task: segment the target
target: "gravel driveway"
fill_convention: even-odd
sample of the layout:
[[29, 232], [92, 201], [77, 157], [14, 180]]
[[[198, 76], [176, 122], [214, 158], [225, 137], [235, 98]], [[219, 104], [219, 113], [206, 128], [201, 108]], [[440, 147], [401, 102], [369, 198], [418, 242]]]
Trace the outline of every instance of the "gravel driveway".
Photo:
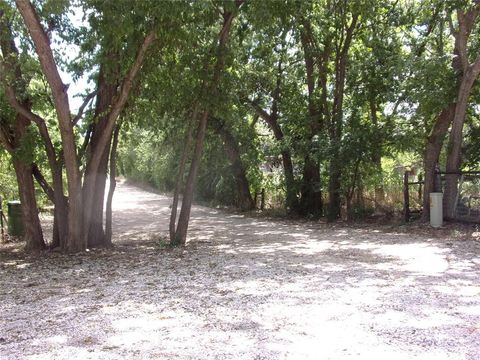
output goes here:
[[251, 218], [200, 206], [194, 206], [190, 228], [190, 241], [185, 249], [171, 249], [160, 246], [157, 240], [167, 234], [170, 198], [120, 183], [114, 199], [115, 245], [114, 250], [93, 250], [74, 257], [53, 252], [37, 257], [25, 256], [11, 244], [0, 245], [0, 359], [390, 359], [480, 359], [480, 241], [458, 237], [410, 234], [394, 228], [379, 228], [328, 226], [324, 224]]

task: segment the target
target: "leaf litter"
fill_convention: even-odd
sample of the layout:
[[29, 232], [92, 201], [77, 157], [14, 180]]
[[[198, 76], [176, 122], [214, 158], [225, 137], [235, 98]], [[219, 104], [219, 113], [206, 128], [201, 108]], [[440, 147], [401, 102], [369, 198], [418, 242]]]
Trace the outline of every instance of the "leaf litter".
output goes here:
[[190, 228], [190, 241], [184, 249], [164, 247], [171, 201], [169, 197], [120, 183], [114, 197], [114, 249], [95, 249], [74, 256], [53, 252], [31, 255], [23, 254], [18, 243], [0, 244], [0, 359], [7, 359], [323, 359], [480, 359], [480, 244], [475, 236], [464, 236], [443, 230], [413, 231], [409, 228], [369, 226], [331, 226], [319, 223], [251, 217], [199, 206], [194, 206]]

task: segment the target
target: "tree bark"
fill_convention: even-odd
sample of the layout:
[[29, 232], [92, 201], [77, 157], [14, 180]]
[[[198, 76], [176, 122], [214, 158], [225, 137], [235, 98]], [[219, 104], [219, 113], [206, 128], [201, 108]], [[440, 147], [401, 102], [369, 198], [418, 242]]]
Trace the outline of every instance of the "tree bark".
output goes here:
[[186, 164], [192, 141], [193, 126], [197, 122], [198, 112], [198, 108], [197, 104], [194, 108], [191, 120], [187, 126], [185, 137], [185, 142], [182, 153], [175, 185], [172, 206], [171, 214], [169, 224], [169, 235], [171, 245], [176, 245], [175, 235], [176, 229], [176, 221], [178, 204], [180, 191], [182, 186], [185, 169]]
[[[67, 221], [67, 204], [63, 192], [62, 167], [59, 162], [44, 119], [31, 112], [31, 104], [30, 100], [27, 96], [27, 88], [18, 59], [19, 53], [14, 41], [12, 32], [8, 23], [2, 20], [1, 24], [1, 32], [5, 35], [1, 37], [1, 47], [4, 58], [1, 64], [4, 71], [8, 71], [14, 76], [15, 82], [8, 82], [2, 77], [4, 83], [6, 97], [9, 103], [19, 116], [32, 122], [36, 123], [45, 146], [47, 157], [51, 170], [53, 182], [53, 189], [51, 194], [46, 194], [55, 205], [54, 218], [54, 234], [51, 246], [57, 246], [65, 243], [67, 235], [67, 229], [68, 225]], [[23, 100], [19, 100], [18, 94], [21, 94]]]
[[13, 163], [17, 179], [20, 198], [21, 203], [22, 217], [25, 232], [24, 233], [24, 239], [26, 243], [26, 251], [35, 251], [45, 249], [46, 245], [43, 238], [42, 230], [38, 214], [38, 209], [36, 200], [34, 184], [32, 174], [31, 165], [24, 163], [21, 159], [17, 159], [14, 154]]
[[[303, 216], [311, 215], [318, 217], [323, 216], [323, 201], [321, 188], [320, 169], [319, 161], [313, 157], [313, 146], [312, 141], [315, 136], [319, 136], [323, 126], [319, 109], [317, 105], [318, 100], [315, 95], [316, 91], [314, 49], [314, 42], [313, 35], [310, 23], [303, 19], [303, 27], [301, 33], [301, 41], [304, 54], [304, 58], [308, 96], [308, 146], [304, 160], [301, 189], [301, 194], [299, 204], [299, 211]], [[329, 52], [326, 48], [323, 52]]]
[[302, 181], [301, 194], [299, 209], [300, 214], [307, 216], [321, 217], [323, 214], [323, 201], [321, 188], [320, 169], [318, 162], [312, 159], [310, 155], [306, 155], [304, 162], [303, 175]]
[[[448, 150], [446, 172], [458, 172], [461, 164], [461, 150], [463, 126], [468, 105], [468, 100], [474, 83], [480, 71], [480, 55], [473, 64], [469, 64], [468, 53], [468, 40], [480, 11], [480, 4], [477, 4], [466, 12], [457, 9], [458, 31], [452, 27], [452, 31], [455, 41], [452, 64], [453, 71], [457, 74], [457, 96], [456, 103], [452, 103], [441, 112], [434, 124], [432, 131], [427, 140], [424, 162], [425, 170], [425, 181], [422, 220], [427, 220], [429, 216], [429, 194], [434, 190], [435, 174], [435, 169], [448, 127], [453, 123], [450, 138]], [[447, 175], [444, 197], [444, 214], [445, 218], [451, 218], [454, 213], [458, 179], [456, 175]]]
[[[16, 151], [21, 148], [31, 122], [29, 118], [16, 111], [15, 119], [9, 126], [7, 122], [0, 121], [0, 141], [11, 156], [16, 175], [19, 195], [21, 203], [22, 218], [24, 226], [24, 239], [26, 243], [26, 251], [34, 251], [43, 249], [46, 247], [38, 214], [38, 209], [36, 198], [31, 164], [26, 162], [29, 160], [19, 158]], [[21, 91], [24, 97], [23, 106], [29, 107], [29, 102], [26, 96], [26, 83], [22, 76], [21, 68], [18, 63], [18, 51], [16, 47], [10, 25], [4, 17], [4, 11], [0, 10], [0, 47], [3, 56], [0, 69], [2, 72], [1, 78], [4, 85], [6, 95], [9, 101], [15, 97], [15, 91], [13, 87]], [[9, 72], [14, 80], [9, 82], [7, 81], [5, 72]], [[25, 151], [32, 155], [34, 149], [22, 149]], [[20, 106], [20, 102], [15, 99], [14, 104]]]
[[[108, 118], [108, 112], [114, 101], [117, 91], [118, 68], [114, 69], [111, 74], [106, 74], [104, 65], [102, 65], [99, 72], [97, 90], [97, 94], [94, 118], [92, 124], [91, 129], [85, 142], [87, 144], [86, 159], [87, 164], [84, 177], [84, 183], [82, 191], [85, 200], [91, 193], [92, 197], [90, 208], [84, 207], [84, 219], [91, 219], [88, 223], [84, 221], [84, 230], [87, 236], [87, 246], [92, 247], [109, 246], [103, 226], [103, 216], [105, 192], [110, 146], [104, 149], [97, 169], [93, 168], [90, 163], [91, 156], [100, 151], [99, 146], [100, 140], [105, 134]], [[113, 61], [118, 60], [116, 54], [110, 54], [109, 58]], [[86, 215], [87, 210], [92, 216]], [[94, 176], [95, 181], [91, 180]]]
[[[372, 161], [375, 167], [377, 173], [379, 177], [379, 180], [375, 186], [375, 195], [374, 199], [375, 205], [375, 210], [381, 209], [385, 199], [385, 195], [383, 183], [383, 173], [381, 161], [382, 157], [382, 143], [380, 139], [372, 145], [374, 146], [373, 151]], [[370, 111], [371, 115], [372, 124], [376, 130], [379, 130], [378, 118], [377, 113], [377, 105], [375, 99], [375, 94], [369, 100]]]
[[[105, 155], [108, 159], [108, 151], [116, 122], [120, 114], [123, 110], [127, 101], [135, 79], [142, 66], [146, 53], [148, 49], [156, 39], [155, 33], [152, 30], [144, 39], [136, 55], [135, 60], [123, 81], [119, 92], [115, 102], [111, 106], [110, 110], [104, 121], [102, 132], [97, 132], [98, 138], [95, 147], [95, 151], [92, 151], [88, 160], [86, 174], [83, 187], [84, 202], [83, 225], [83, 243], [88, 244], [90, 226], [92, 219], [94, 204], [96, 196], [95, 191], [92, 191], [95, 187], [101, 164], [105, 165]], [[99, 181], [98, 184], [103, 183], [103, 190], [105, 179]]]
[[251, 194], [244, 164], [241, 159], [241, 152], [237, 142], [230, 130], [226, 128], [225, 124], [221, 120], [213, 119], [215, 123], [214, 126], [215, 131], [221, 136], [224, 144], [225, 153], [231, 165], [232, 174], [234, 175], [236, 187], [236, 203], [237, 207], [243, 211], [251, 210], [255, 208], [255, 204]]
[[341, 182], [342, 166], [339, 157], [340, 153], [339, 144], [332, 144], [332, 150], [330, 154], [329, 175], [328, 192], [329, 190], [329, 199], [327, 216], [327, 220], [330, 222], [335, 221], [341, 217]]
[[340, 157], [341, 151], [341, 141], [343, 130], [343, 105], [345, 86], [345, 82], [349, 50], [357, 24], [359, 16], [358, 14], [352, 14], [352, 19], [350, 25], [345, 29], [344, 38], [340, 41], [335, 58], [335, 79], [333, 103], [331, 112], [330, 135], [330, 144], [331, 150], [329, 172], [329, 196], [328, 213], [327, 217], [328, 221], [334, 221], [341, 217], [341, 185], [342, 165]]
[[[293, 170], [293, 163], [291, 153], [289, 149], [284, 148], [281, 152], [285, 180], [286, 194], [286, 206], [288, 211], [297, 212], [299, 207], [297, 194], [295, 188], [295, 180]], [[269, 113], [263, 109], [255, 102], [247, 99], [247, 101], [257, 114], [261, 118], [264, 120], [272, 132], [276, 140], [280, 143], [284, 138], [283, 131], [278, 122], [278, 118], [273, 111]]]
[[174, 240], [172, 245], [185, 245], [189, 222], [192, 203], [193, 201], [194, 187], [196, 178], [200, 164], [203, 147], [209, 113], [206, 110], [202, 115], [198, 126], [194, 151], [189, 172], [185, 186], [179, 218]]
[[62, 81], [57, 68], [50, 45], [49, 39], [41, 24], [38, 16], [32, 4], [27, 0], [16, 0], [17, 7], [22, 16], [28, 31], [33, 41], [44, 74], [51, 89], [58, 120], [62, 144], [68, 183], [69, 202], [68, 219], [68, 235], [65, 247], [67, 251], [74, 252], [80, 251], [85, 249], [86, 243], [82, 242], [81, 232], [82, 203], [80, 182], [81, 182], [76, 149], [75, 140], [67, 92], [67, 87]]
[[106, 206], [106, 212], [105, 235], [105, 240], [104, 244], [108, 246], [112, 245], [112, 207], [113, 197], [116, 186], [116, 168], [117, 150], [119, 137], [119, 133], [121, 126], [120, 122], [115, 128], [111, 147], [110, 158], [110, 174], [109, 189], [107, 197]]
[[[180, 214], [174, 240], [173, 245], [185, 245], [194, 191], [195, 182], [198, 170], [200, 165], [207, 124], [210, 110], [208, 105], [203, 111], [198, 126], [196, 136], [195, 146], [190, 168], [185, 187]], [[218, 42], [216, 60], [212, 78], [209, 86], [203, 87], [208, 91], [203, 95], [214, 96], [218, 91], [218, 85], [220, 81], [224, 65], [226, 46], [235, 13], [224, 10], [223, 15], [223, 25], [218, 36]], [[244, 0], [237, 0], [235, 3], [238, 10]]]
[[[449, 139], [446, 172], [456, 172], [460, 171], [463, 139], [463, 129], [470, 96], [474, 84], [480, 73], [480, 55], [474, 64], [468, 66], [463, 75], [462, 81], [459, 90]], [[456, 205], [455, 201], [457, 197], [458, 185], [458, 175], [452, 174], [446, 174], [446, 180], [444, 198], [444, 203], [445, 217], [449, 219], [453, 218]]]
[[436, 165], [438, 164], [439, 158], [446, 134], [452, 121], [455, 111], [456, 103], [451, 103], [448, 107], [442, 110], [435, 122], [432, 130], [427, 140], [424, 157], [424, 173], [425, 173], [422, 210], [422, 221], [426, 221], [429, 219], [430, 209], [429, 193], [434, 192]]

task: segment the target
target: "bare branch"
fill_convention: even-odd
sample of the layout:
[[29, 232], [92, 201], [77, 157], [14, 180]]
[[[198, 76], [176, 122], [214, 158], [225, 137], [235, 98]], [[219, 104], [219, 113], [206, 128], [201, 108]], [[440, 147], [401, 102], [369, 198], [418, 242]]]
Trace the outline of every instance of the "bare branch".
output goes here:
[[262, 119], [268, 123], [271, 121], [271, 114], [270, 114], [261, 107], [254, 101], [247, 98], [244, 100], [255, 110], [256, 114], [260, 116]]
[[38, 167], [36, 163], [32, 163], [32, 173], [37, 182], [52, 203], [55, 203], [55, 199], [54, 192], [53, 188], [50, 186]]
[[98, 91], [98, 89], [88, 94], [84, 101], [80, 107], [77, 115], [73, 118], [72, 123], [75, 126], [82, 117], [85, 109], [92, 99], [97, 95]]

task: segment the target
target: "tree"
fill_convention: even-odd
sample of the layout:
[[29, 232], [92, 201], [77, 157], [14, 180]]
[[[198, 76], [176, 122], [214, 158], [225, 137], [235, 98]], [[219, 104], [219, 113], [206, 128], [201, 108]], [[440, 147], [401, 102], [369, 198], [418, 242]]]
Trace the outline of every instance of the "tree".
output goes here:
[[[104, 154], [108, 152], [110, 142], [117, 119], [125, 105], [137, 74], [141, 67], [147, 50], [156, 38], [155, 32], [151, 31], [145, 36], [133, 62], [121, 82], [121, 86], [110, 105], [108, 113], [102, 112], [101, 116], [105, 116], [102, 125], [102, 130], [95, 133], [95, 146], [90, 146], [89, 157], [85, 166], [85, 177], [82, 190], [82, 181], [74, 131], [75, 121], [71, 114], [67, 93], [67, 88], [60, 77], [48, 35], [40, 22], [40, 18], [32, 4], [24, 0], [18, 0], [17, 6], [32, 40], [44, 74], [50, 87], [57, 116], [62, 142], [62, 151], [67, 176], [68, 192], [68, 231], [67, 236], [61, 244], [67, 251], [73, 252], [85, 249], [88, 245], [94, 205], [95, 187], [97, 176]], [[21, 106], [18, 108], [27, 113], [33, 119], [39, 118], [30, 111]], [[101, 104], [100, 99], [96, 104]], [[94, 240], [89, 242], [96, 244]]]
[[[0, 115], [0, 140], [3, 146], [11, 155], [16, 175], [22, 210], [22, 216], [25, 229], [26, 250], [38, 250], [46, 248], [38, 215], [38, 209], [36, 200], [32, 169], [33, 150], [32, 145], [28, 143], [28, 133], [31, 122], [29, 118], [18, 112], [5, 112]], [[23, 95], [22, 105], [26, 108], [32, 107], [28, 98], [27, 85], [22, 75], [22, 70], [18, 61], [18, 51], [12, 35], [11, 24], [8, 20], [7, 15], [8, 8], [6, 3], [2, 1], [0, 5], [0, 47], [2, 55], [0, 62], [0, 68], [2, 75], [2, 82], [13, 84], [6, 87], [6, 97], [11, 97], [15, 91]]]
[[[451, 102], [441, 110], [436, 118], [429, 134], [425, 148], [424, 164], [425, 168], [425, 183], [423, 205], [423, 219], [427, 220], [429, 213], [429, 194], [434, 191], [434, 186], [436, 171], [444, 141], [451, 125], [449, 143], [447, 149], [446, 179], [444, 198], [444, 216], [451, 219], [455, 211], [458, 181], [458, 174], [461, 164], [461, 153], [463, 134], [463, 128], [471, 94], [474, 84], [480, 73], [480, 55], [477, 54], [475, 60], [470, 60], [475, 51], [473, 47], [469, 45], [471, 41], [470, 36], [473, 30], [480, 11], [480, 4], [475, 4], [465, 7], [455, 4], [453, 9], [446, 8], [446, 16], [450, 25], [450, 30], [454, 40], [452, 65], [452, 70], [456, 79], [453, 87], [448, 90], [454, 93], [455, 100], [450, 100]], [[453, 13], [456, 13], [457, 29], [452, 19]]]
[[[192, 159], [188, 175], [184, 189], [181, 209], [174, 237], [169, 239], [173, 245], [185, 245], [193, 197], [195, 181], [200, 164], [208, 118], [212, 109], [210, 104], [205, 104], [199, 103], [193, 112], [191, 127], [198, 122]], [[225, 63], [225, 57], [227, 49], [227, 44], [233, 21], [239, 9], [244, 2], [241, 0], [237, 0], [233, 3], [226, 3], [222, 12], [222, 26], [215, 42], [215, 64], [211, 74], [211, 78], [203, 82], [200, 97], [201, 100], [205, 100], [207, 96], [211, 96], [215, 97], [219, 90], [219, 85]], [[175, 217], [171, 216], [171, 223], [175, 223]], [[181, 172], [178, 178], [182, 178], [183, 174]], [[176, 208], [172, 207], [172, 215]]]
[[455, 39], [455, 53], [454, 66], [461, 77], [456, 100], [455, 110], [453, 116], [448, 146], [448, 154], [446, 168], [447, 173], [446, 177], [445, 192], [444, 196], [445, 214], [446, 218], [453, 218], [456, 205], [456, 201], [458, 189], [458, 175], [453, 173], [458, 173], [461, 167], [463, 135], [463, 129], [470, 97], [474, 84], [480, 73], [480, 51], [475, 54], [472, 62], [469, 55], [472, 51], [468, 46], [469, 37], [480, 13], [480, 3], [476, 2], [474, 5], [467, 9], [457, 9], [456, 13], [458, 25], [458, 30], [452, 26], [452, 34]]

